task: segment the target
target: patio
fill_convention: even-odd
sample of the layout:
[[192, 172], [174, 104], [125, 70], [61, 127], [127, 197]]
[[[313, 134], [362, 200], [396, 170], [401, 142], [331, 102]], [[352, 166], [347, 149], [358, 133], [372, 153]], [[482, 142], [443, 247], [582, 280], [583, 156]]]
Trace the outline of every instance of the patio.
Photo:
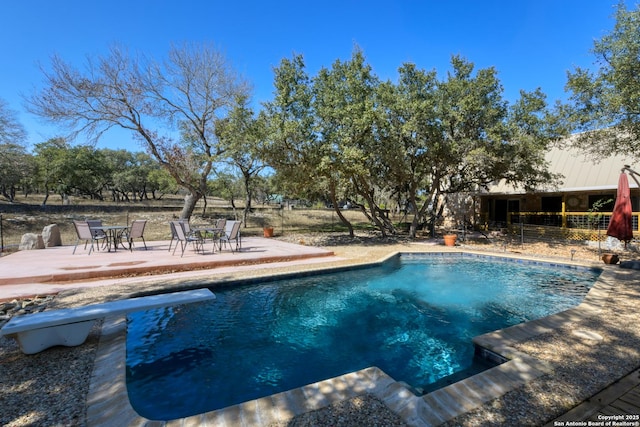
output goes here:
[[147, 251], [140, 242], [132, 251], [119, 248], [116, 252], [103, 250], [93, 251], [88, 255], [89, 249], [79, 245], [74, 255], [72, 245], [53, 247], [39, 250], [21, 251], [0, 257], [0, 301], [23, 297], [55, 293], [73, 288], [102, 286], [113, 284], [115, 278], [123, 278], [135, 276], [143, 276], [142, 280], [148, 280], [160, 274], [188, 272], [212, 270], [216, 273], [232, 271], [238, 267], [259, 264], [280, 264], [284, 262], [299, 262], [310, 263], [336, 261], [333, 252], [320, 248], [293, 244], [276, 240], [256, 237], [242, 238], [242, 250], [232, 253], [229, 249], [212, 252], [212, 243], [208, 242], [205, 246], [205, 254], [195, 252], [190, 245], [181, 258], [179, 247], [174, 256], [169, 249], [170, 241], [155, 241], [147, 242]]

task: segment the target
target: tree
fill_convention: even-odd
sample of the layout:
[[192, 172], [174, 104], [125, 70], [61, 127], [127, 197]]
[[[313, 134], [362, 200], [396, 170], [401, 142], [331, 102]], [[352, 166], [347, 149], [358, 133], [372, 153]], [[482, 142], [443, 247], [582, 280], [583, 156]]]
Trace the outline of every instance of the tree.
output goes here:
[[304, 198], [310, 194], [327, 193], [328, 187], [326, 177], [320, 173], [318, 168], [323, 157], [325, 148], [316, 130], [313, 85], [310, 77], [307, 73], [302, 55], [295, 55], [290, 59], [283, 59], [278, 67], [274, 69], [274, 99], [264, 104], [267, 121], [268, 139], [262, 150], [261, 156], [268, 165], [274, 168], [277, 174], [274, 180], [278, 182], [282, 191], [289, 196]]
[[596, 64], [600, 67], [594, 72], [581, 68], [569, 73], [566, 88], [570, 93], [570, 118], [576, 130], [581, 132], [576, 139], [576, 145], [597, 157], [607, 156], [613, 154], [632, 155], [640, 159], [640, 146], [637, 142], [640, 138], [640, 4], [633, 10], [627, 10], [623, 2], [620, 2], [615, 13], [616, 22], [613, 31], [595, 42], [592, 52], [596, 57]]
[[17, 190], [21, 184], [25, 182], [32, 172], [32, 167], [31, 158], [27, 153], [25, 149], [22, 145], [13, 143], [2, 143], [0, 146], [0, 193], [12, 203], [15, 198]]
[[[444, 80], [438, 81], [436, 71], [424, 72], [411, 63], [402, 65], [398, 83], [380, 83], [358, 48], [349, 61], [336, 61], [329, 70], [323, 68], [313, 80], [306, 75], [301, 57], [283, 61], [276, 71], [276, 98], [266, 106], [271, 125], [270, 158], [277, 173], [307, 191], [325, 191], [342, 220], [338, 194], [345, 195], [384, 235], [397, 232], [383, 205], [393, 196], [400, 202], [406, 201], [415, 215], [410, 231], [413, 237], [419, 225], [437, 217], [449, 194], [475, 191], [501, 179], [533, 188], [552, 179], [546, 168], [544, 153], [551, 142], [561, 137], [564, 131], [555, 112], [550, 110], [541, 91], [524, 92], [512, 106], [502, 98], [502, 87], [493, 68], [476, 70], [471, 62], [456, 56], [451, 61], [452, 69]], [[343, 219], [352, 236], [353, 229], [347, 220]]]
[[433, 205], [437, 197], [437, 171], [433, 166], [438, 166], [442, 132], [438, 112], [438, 105], [441, 100], [437, 89], [439, 84], [435, 71], [427, 72], [419, 69], [413, 64], [405, 64], [400, 67], [398, 83], [386, 82], [381, 84], [378, 91], [377, 126], [379, 148], [375, 150], [380, 156], [379, 161], [387, 167], [385, 173], [390, 193], [399, 199], [399, 203], [403, 208], [415, 213], [410, 229], [410, 235], [415, 236], [419, 223], [423, 222], [428, 208]]
[[66, 168], [64, 179], [68, 188], [75, 194], [79, 196], [99, 200], [104, 200], [103, 190], [108, 189], [113, 180], [113, 173], [115, 166], [105, 151], [97, 150], [92, 145], [77, 145], [69, 148], [67, 155]]
[[44, 142], [36, 144], [34, 148], [35, 159], [38, 183], [44, 187], [45, 196], [41, 205], [45, 206], [52, 191], [60, 195], [64, 201], [68, 188], [64, 183], [65, 176], [66, 172], [65, 168], [67, 159], [67, 154], [70, 147], [66, 141], [62, 138], [54, 138]]
[[521, 97], [511, 107], [502, 97], [502, 87], [493, 68], [475, 70], [472, 63], [455, 55], [451, 60], [452, 69], [445, 80], [438, 82], [435, 72], [420, 71], [412, 64], [405, 64], [400, 69], [400, 76], [398, 85], [387, 83], [381, 86], [379, 108], [382, 117], [377, 127], [381, 133], [379, 148], [374, 151], [381, 154], [380, 162], [389, 165], [386, 178], [392, 192], [404, 194], [415, 215], [409, 233], [414, 236], [419, 223], [432, 222], [438, 217], [448, 194], [475, 191], [501, 179], [533, 188], [554, 178], [547, 172], [544, 154], [549, 144], [563, 134], [563, 128], [558, 125], [557, 117], [547, 107], [544, 94], [538, 90], [531, 93], [521, 92]]
[[218, 172], [214, 180], [209, 181], [209, 192], [212, 194], [222, 198], [228, 200], [233, 209], [234, 217], [236, 217], [236, 199], [242, 195], [243, 185], [237, 177], [229, 173], [223, 172]]
[[180, 217], [186, 219], [190, 217], [198, 201], [206, 194], [208, 177], [213, 171], [213, 165], [223, 153], [215, 135], [215, 123], [224, 115], [238, 96], [246, 96], [249, 86], [236, 74], [223, 55], [210, 45], [184, 45], [172, 47], [165, 61], [138, 56], [131, 56], [123, 49], [112, 47], [108, 55], [89, 59], [84, 70], [77, 69], [57, 56], [52, 57], [51, 71], [43, 70], [45, 85], [43, 90], [27, 99], [30, 112], [69, 128], [74, 134], [83, 133], [96, 142], [104, 132], [113, 127], [121, 127], [131, 131], [147, 150], [187, 192]]
[[0, 98], [0, 144], [8, 144], [23, 145], [26, 138], [26, 132], [24, 128], [17, 118], [14, 110], [10, 109], [6, 101]]
[[236, 105], [226, 118], [220, 120], [216, 127], [217, 135], [221, 145], [224, 149], [227, 162], [241, 173], [244, 186], [245, 198], [245, 207], [243, 213], [243, 221], [246, 228], [248, 215], [252, 208], [252, 202], [254, 195], [254, 188], [253, 183], [261, 171], [267, 166], [260, 158], [261, 147], [265, 143], [266, 135], [266, 118], [262, 115], [256, 118], [253, 111], [248, 107], [246, 98], [239, 98]]
[[[350, 61], [336, 61], [330, 69], [323, 68], [316, 77], [310, 78], [307, 74], [302, 56], [298, 55], [290, 60], [285, 59], [275, 71], [275, 99], [266, 105], [266, 112], [270, 126], [270, 142], [266, 149], [270, 165], [276, 169], [279, 182], [289, 184], [286, 190], [299, 197], [322, 194], [327, 196], [341, 221], [348, 229], [350, 236], [354, 236], [353, 226], [340, 210], [340, 200], [349, 197], [353, 199], [362, 194], [369, 205], [354, 203], [375, 223], [377, 216], [367, 214], [376, 211], [370, 177], [370, 163], [375, 157], [375, 153], [368, 150], [371, 145], [366, 143], [372, 136], [373, 128], [372, 115], [374, 94], [377, 81], [360, 50], [356, 48]], [[386, 232], [384, 226], [377, 222], [382, 231]]]
[[[360, 49], [356, 48], [348, 61], [335, 61], [330, 69], [322, 69], [314, 80], [315, 106], [318, 132], [323, 143], [322, 158], [317, 167], [328, 183], [329, 195], [337, 214], [348, 227], [351, 236], [353, 236], [353, 228], [346, 218], [342, 215], [336, 194], [338, 189], [343, 188], [354, 207], [358, 208], [381, 232], [384, 237], [387, 232], [394, 232], [393, 226], [377, 202], [377, 193], [380, 188], [380, 173], [378, 153], [374, 148], [376, 139], [374, 128], [374, 115], [377, 89], [379, 82]], [[356, 199], [361, 200], [365, 203], [358, 203]]]
[[0, 188], [4, 196], [11, 201], [14, 200], [16, 189], [20, 182], [28, 176], [30, 168], [25, 146], [26, 132], [23, 126], [18, 120], [14, 111], [10, 109], [6, 101], [0, 98]]
[[151, 194], [153, 199], [161, 199], [166, 194], [173, 194], [177, 193], [179, 188], [175, 180], [168, 172], [165, 168], [159, 167], [159, 165], [151, 169], [148, 176], [147, 189]]

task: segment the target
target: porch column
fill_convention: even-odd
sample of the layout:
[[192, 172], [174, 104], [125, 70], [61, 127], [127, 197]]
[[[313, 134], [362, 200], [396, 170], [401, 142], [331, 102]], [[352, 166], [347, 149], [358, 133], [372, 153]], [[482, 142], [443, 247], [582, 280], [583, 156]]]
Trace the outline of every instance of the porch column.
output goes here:
[[562, 199], [561, 212], [562, 224], [562, 228], [567, 228], [567, 224], [566, 205], [566, 194], [563, 194]]

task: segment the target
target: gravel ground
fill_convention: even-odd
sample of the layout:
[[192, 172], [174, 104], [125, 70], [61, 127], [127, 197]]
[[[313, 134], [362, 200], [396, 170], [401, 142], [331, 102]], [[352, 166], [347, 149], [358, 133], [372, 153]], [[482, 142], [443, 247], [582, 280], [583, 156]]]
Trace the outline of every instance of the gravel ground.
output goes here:
[[[574, 405], [640, 365], [640, 334], [638, 330], [637, 311], [638, 285], [619, 290], [628, 298], [616, 298], [616, 303], [606, 307], [603, 315], [579, 325], [568, 325], [564, 328], [520, 344], [518, 350], [550, 362], [555, 367], [555, 374], [538, 379], [489, 403], [482, 408], [450, 422], [449, 426], [538, 425], [564, 412]], [[14, 341], [0, 337], [0, 426], [85, 426], [85, 400], [99, 336], [99, 327], [95, 326], [85, 344], [72, 348], [56, 347], [35, 355], [24, 356]], [[364, 395], [295, 418], [287, 423], [274, 426], [405, 426], [402, 420], [375, 397]], [[408, 241], [395, 239], [381, 239], [364, 235], [352, 240], [342, 236], [296, 235], [285, 238], [296, 243], [328, 247], [346, 261], [337, 264], [369, 262], [392, 252], [414, 248]], [[478, 244], [468, 245], [470, 249], [494, 252], [516, 252], [531, 255], [537, 254], [566, 261], [572, 248], [574, 261], [597, 262], [598, 253], [584, 246], [528, 245], [526, 249], [506, 243], [490, 243], [480, 240]], [[34, 304], [49, 309], [71, 307], [98, 298], [87, 293], [96, 291], [67, 291], [50, 300]], [[582, 342], [571, 333], [577, 328], [599, 331], [607, 338], [602, 342]], [[13, 315], [8, 309], [4, 319]], [[263, 269], [266, 274], [278, 271]], [[575, 363], [577, 357], [585, 363]], [[109, 294], [100, 297], [109, 300]], [[251, 274], [260, 274], [259, 269]]]

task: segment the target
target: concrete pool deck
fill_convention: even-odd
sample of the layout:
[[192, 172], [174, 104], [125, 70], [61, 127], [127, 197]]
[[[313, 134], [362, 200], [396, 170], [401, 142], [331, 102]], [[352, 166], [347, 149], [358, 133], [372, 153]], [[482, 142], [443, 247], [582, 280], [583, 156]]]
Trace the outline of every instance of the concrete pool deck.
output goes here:
[[[370, 368], [286, 392], [216, 411], [170, 422], [152, 422], [148, 425], [263, 425], [286, 422], [291, 418], [364, 393], [369, 393], [379, 398], [409, 425], [472, 425], [461, 420], [490, 414], [494, 417], [502, 411], [505, 418], [485, 425], [525, 425], [514, 421], [516, 416], [505, 402], [516, 401], [536, 387], [536, 383], [571, 382], [565, 375], [569, 365], [579, 364], [576, 371], [588, 376], [594, 372], [608, 370], [610, 374], [581, 393], [562, 410], [544, 411], [544, 403], [529, 401], [528, 406], [541, 406], [538, 410], [529, 408], [527, 415], [528, 425], [555, 425], [568, 421], [592, 420], [601, 421], [599, 415], [640, 414], [640, 329], [637, 312], [629, 314], [628, 301], [640, 302], [640, 283], [637, 272], [624, 271], [616, 267], [606, 267], [604, 272], [583, 303], [578, 307], [546, 318], [476, 337], [475, 343], [490, 352], [505, 357], [508, 361], [483, 373], [422, 396], [417, 396], [376, 368]], [[87, 403], [87, 425], [143, 425], [150, 423], [132, 410], [127, 397], [124, 359], [126, 331], [124, 317], [107, 319], [103, 326]], [[197, 275], [204, 281], [220, 275], [227, 278], [228, 271], [218, 269], [257, 269], [254, 259], [250, 265], [221, 266], [212, 270], [186, 271], [165, 276], [176, 280]], [[612, 353], [624, 353], [624, 359], [632, 363], [621, 368], [601, 365], [596, 357], [583, 358], [592, 349], [605, 349], [609, 345]], [[319, 269], [325, 262], [330, 264], [338, 259], [329, 252], [316, 257], [295, 260], [281, 259], [282, 263], [292, 268], [314, 262]], [[586, 350], [568, 357], [553, 347], [559, 339], [563, 348], [585, 346]], [[94, 281], [107, 287], [133, 279], [119, 278]], [[445, 248], [413, 245], [411, 250], [445, 252]], [[630, 341], [621, 345], [615, 340], [623, 334]], [[61, 286], [82, 286], [81, 281]], [[135, 280], [152, 281], [147, 276]], [[279, 262], [273, 261], [270, 267], [276, 267]], [[301, 247], [293, 253], [302, 252]], [[617, 322], [612, 313], [619, 317]]]
[[219, 275], [255, 265], [272, 264], [277, 267], [283, 263], [310, 263], [334, 261], [336, 258], [331, 251], [315, 247], [298, 245], [271, 239], [248, 237], [242, 239], [242, 250], [233, 253], [228, 249], [212, 252], [212, 243], [208, 242], [205, 246], [205, 254], [197, 253], [189, 246], [181, 258], [179, 247], [174, 256], [169, 250], [170, 241], [157, 241], [147, 242], [147, 250], [137, 241], [133, 251], [122, 249], [110, 252], [102, 250], [90, 252], [81, 244], [73, 255], [73, 246], [68, 245], [37, 250], [21, 251], [0, 257], [0, 301], [37, 295], [54, 294], [67, 289], [108, 286], [119, 282], [116, 278], [124, 279], [142, 275], [142, 280], [149, 280], [162, 274], [173, 273], [185, 273], [191, 276], [198, 273]]

